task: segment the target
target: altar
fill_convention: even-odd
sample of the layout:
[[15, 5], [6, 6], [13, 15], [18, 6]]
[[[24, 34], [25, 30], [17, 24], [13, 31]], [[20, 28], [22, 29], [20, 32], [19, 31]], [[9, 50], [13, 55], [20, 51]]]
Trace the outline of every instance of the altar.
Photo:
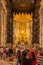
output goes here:
[[16, 16], [14, 13], [13, 26], [13, 43], [16, 44], [17, 44], [19, 40], [21, 44], [25, 44], [23, 43], [27, 41], [30, 46], [32, 42], [32, 13], [31, 15], [26, 13], [27, 14], [22, 14], [24, 13], [20, 14], [16, 14]]

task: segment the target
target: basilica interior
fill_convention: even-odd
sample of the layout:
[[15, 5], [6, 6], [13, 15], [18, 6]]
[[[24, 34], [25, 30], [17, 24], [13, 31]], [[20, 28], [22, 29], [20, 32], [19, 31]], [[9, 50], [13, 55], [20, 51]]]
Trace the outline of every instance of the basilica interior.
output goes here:
[[30, 45], [28, 46], [34, 45], [38, 46], [43, 47], [43, 0], [0, 0], [0, 47], [3, 46], [9, 45], [10, 44], [17, 45], [19, 41], [20, 44], [22, 44], [28, 43]]

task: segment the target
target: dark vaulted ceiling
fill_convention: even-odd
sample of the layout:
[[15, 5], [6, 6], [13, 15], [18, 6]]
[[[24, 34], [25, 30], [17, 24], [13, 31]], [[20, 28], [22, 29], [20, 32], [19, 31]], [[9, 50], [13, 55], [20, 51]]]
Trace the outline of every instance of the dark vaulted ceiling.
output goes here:
[[36, 1], [39, 1], [37, 0], [5, 0], [7, 4], [7, 7], [12, 8], [10, 9], [14, 12], [25, 12], [23, 13], [27, 12], [31, 12], [30, 13], [35, 10], [35, 5]]

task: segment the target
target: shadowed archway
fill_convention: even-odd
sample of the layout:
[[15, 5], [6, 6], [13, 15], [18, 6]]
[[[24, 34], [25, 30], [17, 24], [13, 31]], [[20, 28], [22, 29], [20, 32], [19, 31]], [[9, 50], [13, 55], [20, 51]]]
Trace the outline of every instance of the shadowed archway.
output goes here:
[[[31, 14], [32, 12], [33, 16], [32, 18], [33, 18], [32, 31], [32, 44], [39, 44], [39, 40], [40, 28], [40, 21], [39, 16], [40, 2], [42, 0], [36, 0], [38, 1], [34, 0], [4, 0], [6, 1], [6, 5], [8, 12], [8, 14], [7, 19], [8, 17], [7, 22], [7, 43], [13, 43], [13, 14], [15, 11], [15, 15], [20, 13], [22, 13], [20, 14], [25, 13], [23, 14], [28, 13], [26, 14], [30, 13]], [[10, 26], [10, 27], [9, 28], [9, 26]], [[10, 33], [10, 31], [11, 31], [11, 32]]]

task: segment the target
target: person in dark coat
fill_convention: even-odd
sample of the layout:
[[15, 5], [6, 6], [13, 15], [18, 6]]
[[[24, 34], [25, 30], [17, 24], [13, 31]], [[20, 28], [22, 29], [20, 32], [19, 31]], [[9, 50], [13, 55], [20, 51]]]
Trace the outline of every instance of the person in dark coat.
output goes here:
[[29, 51], [25, 51], [22, 59], [22, 65], [32, 65], [32, 59], [29, 58], [29, 54], [30, 52]]

